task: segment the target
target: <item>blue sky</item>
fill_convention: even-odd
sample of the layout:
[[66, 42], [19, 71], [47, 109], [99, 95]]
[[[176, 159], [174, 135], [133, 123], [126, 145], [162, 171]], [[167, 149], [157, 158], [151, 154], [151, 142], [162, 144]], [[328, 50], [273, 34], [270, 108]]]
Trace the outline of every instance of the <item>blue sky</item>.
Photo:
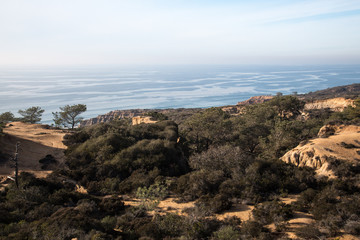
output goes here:
[[105, 0], [0, 0], [0, 65], [46, 65], [129, 64], [360, 64], [360, 0], [271, 0], [248, 0]]

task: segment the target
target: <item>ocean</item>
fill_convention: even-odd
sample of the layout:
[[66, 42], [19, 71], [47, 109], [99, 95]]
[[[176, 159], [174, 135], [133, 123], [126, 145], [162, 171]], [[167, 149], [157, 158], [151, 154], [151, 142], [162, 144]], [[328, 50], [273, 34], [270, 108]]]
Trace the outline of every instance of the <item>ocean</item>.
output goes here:
[[39, 105], [44, 111], [42, 123], [52, 123], [52, 112], [58, 111], [61, 106], [81, 103], [87, 105], [88, 111], [81, 116], [89, 118], [115, 110], [141, 108], [189, 108], [198, 107], [203, 108], [215, 106], [233, 105], [252, 96], [261, 95], [274, 95], [279, 92], [289, 94], [296, 92], [300, 94], [336, 86], [356, 83], [360, 83], [360, 65], [347, 65], [327, 66], [323, 65], [303, 66], [211, 66], [186, 66], [115, 66], [49, 67], [0, 67], [0, 113], [10, 111], [18, 117], [17, 110]]

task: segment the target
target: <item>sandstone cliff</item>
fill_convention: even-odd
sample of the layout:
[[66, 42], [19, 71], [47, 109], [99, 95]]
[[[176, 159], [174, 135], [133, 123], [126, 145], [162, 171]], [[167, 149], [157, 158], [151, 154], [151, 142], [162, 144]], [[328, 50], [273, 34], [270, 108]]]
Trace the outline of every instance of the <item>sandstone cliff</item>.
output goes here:
[[116, 119], [124, 119], [129, 118], [129, 119], [137, 116], [141, 116], [149, 112], [155, 110], [143, 109], [131, 109], [129, 110], [118, 110], [112, 111], [103, 115], [99, 115], [98, 117], [92, 118], [85, 120], [83, 120], [80, 124], [81, 127], [94, 125], [95, 124], [109, 122]]
[[[343, 111], [346, 107], [350, 106], [354, 106], [354, 100], [350, 99], [346, 99], [342, 97], [327, 99], [317, 100], [311, 100], [301, 99], [306, 102], [304, 108], [302, 115], [306, 117], [308, 111], [320, 109], [327, 109], [333, 112]], [[239, 102], [234, 106], [230, 106], [222, 107], [222, 110], [230, 114], [235, 115], [241, 114], [243, 110], [246, 106], [256, 104], [260, 104], [271, 100], [274, 96], [254, 96], [245, 101]]]
[[[306, 111], [310, 111], [316, 109], [328, 109], [331, 111], [341, 111], [346, 107], [353, 104], [353, 99], [360, 95], [360, 84], [353, 84], [351, 85], [341, 86], [318, 91], [307, 93], [309, 94], [299, 94], [298, 98], [306, 102], [305, 107], [305, 113], [303, 113], [304, 117], [308, 117]], [[144, 116], [146, 113], [154, 111], [165, 114], [172, 120], [178, 123], [195, 113], [202, 110], [199, 108], [189, 108], [187, 109], [181, 108], [179, 109], [140, 109], [116, 110], [94, 118], [83, 120], [80, 124], [81, 127], [93, 125], [94, 124], [108, 122], [115, 119], [119, 119], [132, 118], [138, 116]], [[241, 114], [245, 106], [253, 104], [259, 104], [270, 100], [275, 96], [263, 95], [261, 96], [254, 96], [245, 101], [239, 102], [235, 105], [221, 107], [222, 110], [230, 114], [235, 115]]]
[[244, 101], [238, 102], [237, 105], [225, 106], [220, 108], [224, 111], [232, 115], [238, 115], [243, 113], [243, 110], [246, 106], [256, 104], [260, 104], [270, 100], [274, 97], [272, 96], [265, 95], [262, 95], [258, 96], [254, 96]]
[[152, 121], [151, 117], [147, 116], [135, 116], [137, 117], [133, 117], [132, 120], [132, 125], [137, 125], [143, 123], [149, 124], [158, 122], [153, 120]]
[[320, 100], [311, 101], [306, 103], [304, 107], [304, 110], [323, 109], [328, 109], [336, 112], [343, 111], [345, 107], [352, 106], [354, 106], [354, 100], [350, 99], [346, 99], [342, 97], [337, 97], [339, 98], [335, 98]]
[[318, 138], [310, 140], [306, 143], [302, 143], [298, 146], [285, 154], [281, 159], [282, 160], [300, 167], [307, 166], [315, 169], [318, 175], [334, 177], [334, 173], [329, 168], [329, 159], [337, 159], [351, 163], [360, 164], [360, 126], [352, 126], [354, 125], [347, 126], [341, 125], [335, 126], [331, 125], [327, 125], [320, 129]]
[[182, 121], [188, 117], [202, 110], [203, 109], [197, 108], [180, 108], [178, 109], [136, 109], [122, 110], [118, 110], [112, 111], [103, 115], [100, 115], [94, 118], [86, 119], [88, 120], [83, 120], [80, 124], [81, 127], [90, 126], [95, 124], [109, 122], [113, 120], [120, 119], [131, 119], [135, 117], [147, 115], [145, 114], [152, 112], [156, 112], [164, 114], [169, 117], [169, 120], [172, 120], [178, 123]]

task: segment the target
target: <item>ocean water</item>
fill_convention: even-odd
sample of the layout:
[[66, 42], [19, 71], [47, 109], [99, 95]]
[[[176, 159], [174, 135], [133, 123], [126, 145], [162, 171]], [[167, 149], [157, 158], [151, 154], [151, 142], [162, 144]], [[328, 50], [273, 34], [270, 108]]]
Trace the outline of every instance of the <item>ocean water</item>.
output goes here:
[[22, 67], [0, 67], [0, 112], [11, 111], [18, 117], [17, 110], [35, 106], [39, 106], [46, 110], [43, 116], [43, 123], [52, 123], [52, 112], [59, 111], [59, 107], [69, 104], [86, 104], [88, 108], [87, 112], [82, 115], [86, 118], [95, 117], [113, 110], [140, 108], [184, 108], [232, 105], [256, 95], [266, 95], [279, 93], [288, 94], [295, 92], [300, 94], [336, 86], [356, 83], [360, 83], [360, 65], [340, 65], [336, 66], [158, 66], [82, 67]]

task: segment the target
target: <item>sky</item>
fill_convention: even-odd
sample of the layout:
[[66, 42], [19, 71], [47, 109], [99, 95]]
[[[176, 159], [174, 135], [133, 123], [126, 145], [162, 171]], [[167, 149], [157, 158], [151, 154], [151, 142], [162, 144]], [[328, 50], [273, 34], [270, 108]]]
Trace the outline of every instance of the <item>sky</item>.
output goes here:
[[0, 65], [104, 65], [135, 64], [360, 64], [360, 0], [201, 0], [30, 0], [0, 0]]

